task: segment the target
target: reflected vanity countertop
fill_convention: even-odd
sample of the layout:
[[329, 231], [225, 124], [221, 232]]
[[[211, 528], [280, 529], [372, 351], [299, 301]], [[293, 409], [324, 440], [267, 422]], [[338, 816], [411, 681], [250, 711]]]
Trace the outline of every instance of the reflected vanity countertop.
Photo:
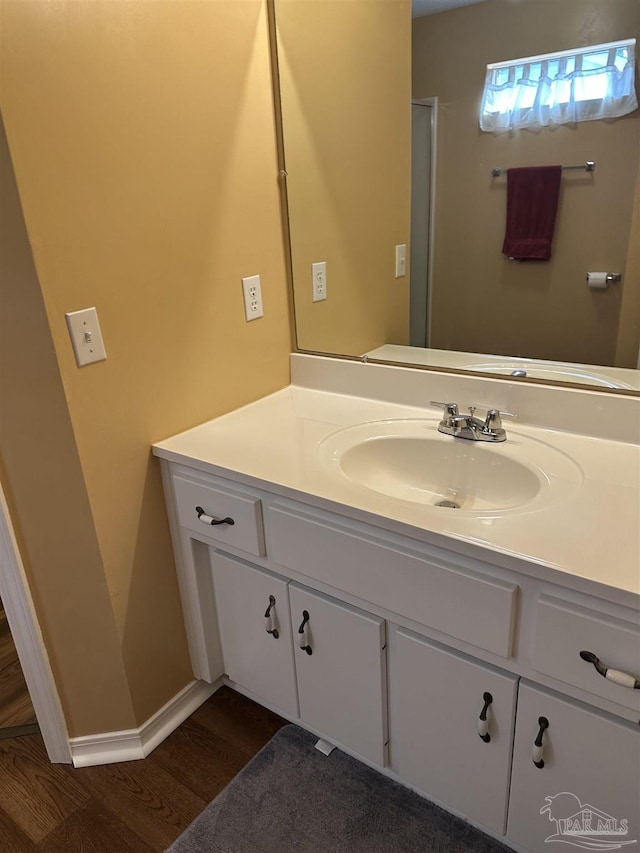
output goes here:
[[573, 460], [581, 471], [582, 485], [561, 503], [536, 502], [517, 511], [466, 512], [417, 503], [386, 496], [335, 474], [317, 449], [325, 439], [342, 429], [372, 421], [394, 419], [423, 419], [425, 428], [437, 441], [475, 444], [438, 433], [439, 409], [419, 408], [295, 386], [291, 386], [207, 423], [155, 444], [152, 451], [159, 457], [329, 510], [334, 510], [361, 521], [509, 569], [606, 597], [635, 608], [640, 601], [640, 446], [516, 423], [507, 425], [507, 442], [486, 444], [490, 452], [518, 457], [518, 444], [523, 448], [521, 461], [526, 464], [526, 442], [543, 442]]
[[526, 369], [528, 379], [571, 383], [575, 385], [585, 385], [600, 388], [640, 391], [640, 370], [605, 366], [486, 354], [389, 344], [388, 343], [366, 353], [369, 359], [434, 367], [439, 367], [508, 376], [515, 370]]

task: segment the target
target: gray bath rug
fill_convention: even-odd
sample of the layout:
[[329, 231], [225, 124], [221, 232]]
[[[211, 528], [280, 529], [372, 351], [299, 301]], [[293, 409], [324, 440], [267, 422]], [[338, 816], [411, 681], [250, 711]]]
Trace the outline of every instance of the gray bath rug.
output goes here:
[[206, 808], [170, 847], [166, 853], [509, 853], [506, 847], [403, 787], [336, 749], [327, 757], [314, 748], [317, 738], [295, 725], [286, 725], [272, 739]]

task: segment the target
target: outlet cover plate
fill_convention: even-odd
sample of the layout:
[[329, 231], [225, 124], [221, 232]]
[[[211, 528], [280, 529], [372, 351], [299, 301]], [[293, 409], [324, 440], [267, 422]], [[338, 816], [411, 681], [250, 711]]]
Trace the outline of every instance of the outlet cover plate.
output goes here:
[[327, 281], [326, 262], [317, 262], [312, 264], [312, 301], [315, 302], [323, 301], [327, 299]]
[[261, 289], [261, 283], [259, 274], [243, 278], [242, 279], [243, 295], [246, 321], [251, 321], [259, 318], [263, 316], [263, 307]]

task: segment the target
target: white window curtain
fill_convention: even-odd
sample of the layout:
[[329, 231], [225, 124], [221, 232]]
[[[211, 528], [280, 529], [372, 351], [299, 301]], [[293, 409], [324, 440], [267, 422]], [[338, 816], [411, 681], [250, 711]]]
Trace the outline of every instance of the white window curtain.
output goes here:
[[480, 126], [483, 131], [494, 132], [619, 117], [635, 110], [638, 106], [635, 90], [635, 38], [622, 41], [488, 65], [480, 114]]

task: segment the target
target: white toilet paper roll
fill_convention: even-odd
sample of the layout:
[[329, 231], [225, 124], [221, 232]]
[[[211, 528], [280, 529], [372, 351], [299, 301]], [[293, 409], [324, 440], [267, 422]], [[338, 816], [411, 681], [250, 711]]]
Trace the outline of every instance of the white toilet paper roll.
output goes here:
[[588, 272], [586, 277], [589, 288], [601, 289], [605, 289], [608, 287], [607, 272]]

